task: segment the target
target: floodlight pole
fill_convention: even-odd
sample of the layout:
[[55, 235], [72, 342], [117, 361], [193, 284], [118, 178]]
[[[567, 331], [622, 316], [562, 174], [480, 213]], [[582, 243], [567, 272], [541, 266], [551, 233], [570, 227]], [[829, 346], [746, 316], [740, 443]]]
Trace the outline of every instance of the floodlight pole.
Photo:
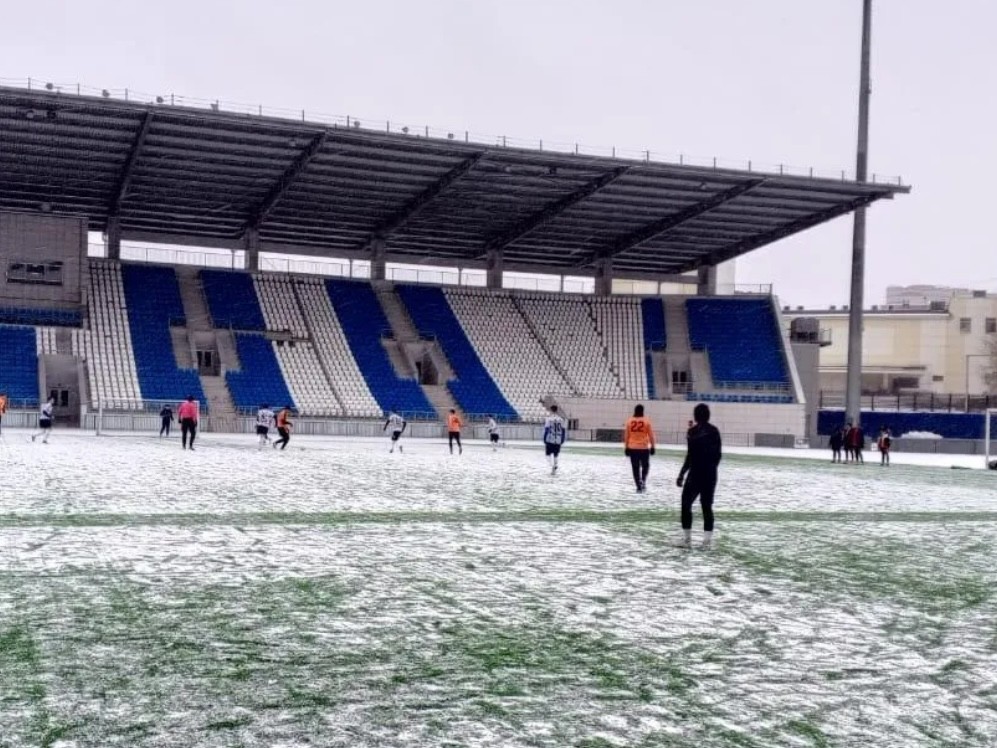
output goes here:
[[[855, 210], [854, 217], [852, 254], [846, 396], [846, 420], [858, 425], [860, 421], [864, 288], [866, 218], [866, 207], [860, 207]], [[861, 183], [867, 181], [868, 151], [869, 105], [871, 88], [870, 75], [871, 23], [872, 0], [863, 0], [858, 130], [856, 164], [856, 181]]]

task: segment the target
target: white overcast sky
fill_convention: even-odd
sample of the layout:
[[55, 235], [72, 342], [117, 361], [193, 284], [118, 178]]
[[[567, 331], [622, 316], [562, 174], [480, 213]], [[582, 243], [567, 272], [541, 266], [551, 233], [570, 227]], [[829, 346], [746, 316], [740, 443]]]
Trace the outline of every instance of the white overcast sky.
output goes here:
[[[0, 79], [25, 78], [251, 103], [521, 137], [804, 166], [854, 170], [861, 0], [363, 0], [260, 0], [143, 2], [139, 0], [3, 0]], [[868, 220], [866, 304], [881, 302], [888, 284], [932, 283], [997, 289], [994, 176], [997, 172], [997, 2], [991, 0], [874, 0], [870, 173], [902, 175], [913, 194], [873, 205]], [[783, 303], [808, 306], [847, 303], [852, 219], [847, 217], [758, 251], [738, 262], [738, 283], [772, 282]]]

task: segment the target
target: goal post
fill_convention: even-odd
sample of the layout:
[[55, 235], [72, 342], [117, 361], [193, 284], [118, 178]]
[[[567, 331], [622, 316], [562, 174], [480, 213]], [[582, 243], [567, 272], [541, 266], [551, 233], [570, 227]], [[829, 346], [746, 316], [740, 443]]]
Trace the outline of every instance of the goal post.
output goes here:
[[991, 468], [991, 461], [997, 461], [997, 448], [995, 448], [994, 441], [997, 437], [997, 408], [991, 408], [984, 411], [984, 436], [985, 468]]

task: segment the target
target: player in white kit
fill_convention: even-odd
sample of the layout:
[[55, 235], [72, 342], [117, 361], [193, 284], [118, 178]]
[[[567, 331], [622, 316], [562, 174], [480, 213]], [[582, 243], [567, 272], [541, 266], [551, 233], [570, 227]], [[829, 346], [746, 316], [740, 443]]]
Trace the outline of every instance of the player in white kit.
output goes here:
[[257, 412], [256, 421], [256, 432], [259, 440], [258, 449], [262, 449], [269, 440], [269, 431], [274, 424], [275, 419], [275, 415], [272, 409], [270, 409], [268, 404], [262, 404]]
[[31, 436], [31, 441], [34, 442], [38, 436], [42, 436], [42, 442], [47, 444], [51, 431], [53, 419], [53, 412], [56, 401], [55, 396], [52, 396], [41, 406], [39, 414], [39, 431]]
[[560, 450], [566, 438], [566, 421], [558, 414], [558, 405], [550, 405], [550, 413], [544, 423], [543, 439], [545, 446], [545, 454], [551, 466], [552, 475], [557, 473]]
[[489, 440], [495, 452], [497, 448], [500, 440], [500, 431], [497, 423], [494, 417], [490, 415], [488, 421], [488, 428]]
[[400, 442], [400, 438], [406, 427], [407, 423], [404, 418], [393, 411], [389, 411], [385, 424], [382, 430], [390, 432], [391, 438], [391, 444], [390, 453], [393, 453], [397, 444], [399, 452], [403, 452], [403, 448]]

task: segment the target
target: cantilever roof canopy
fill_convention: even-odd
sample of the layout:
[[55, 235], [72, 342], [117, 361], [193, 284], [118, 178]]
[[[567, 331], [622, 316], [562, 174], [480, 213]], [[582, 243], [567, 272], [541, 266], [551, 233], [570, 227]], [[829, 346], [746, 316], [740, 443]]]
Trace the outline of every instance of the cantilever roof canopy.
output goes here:
[[258, 230], [261, 250], [362, 258], [377, 241], [390, 261], [474, 265], [492, 250], [502, 250], [505, 268], [587, 274], [601, 258], [613, 258], [614, 273], [636, 277], [669, 275], [729, 259], [908, 189], [901, 185], [775, 175], [523, 149], [229, 113], [0, 87], [0, 210], [70, 213], [88, 217], [91, 230], [103, 230], [114, 217], [126, 239], [241, 249], [248, 230]]

